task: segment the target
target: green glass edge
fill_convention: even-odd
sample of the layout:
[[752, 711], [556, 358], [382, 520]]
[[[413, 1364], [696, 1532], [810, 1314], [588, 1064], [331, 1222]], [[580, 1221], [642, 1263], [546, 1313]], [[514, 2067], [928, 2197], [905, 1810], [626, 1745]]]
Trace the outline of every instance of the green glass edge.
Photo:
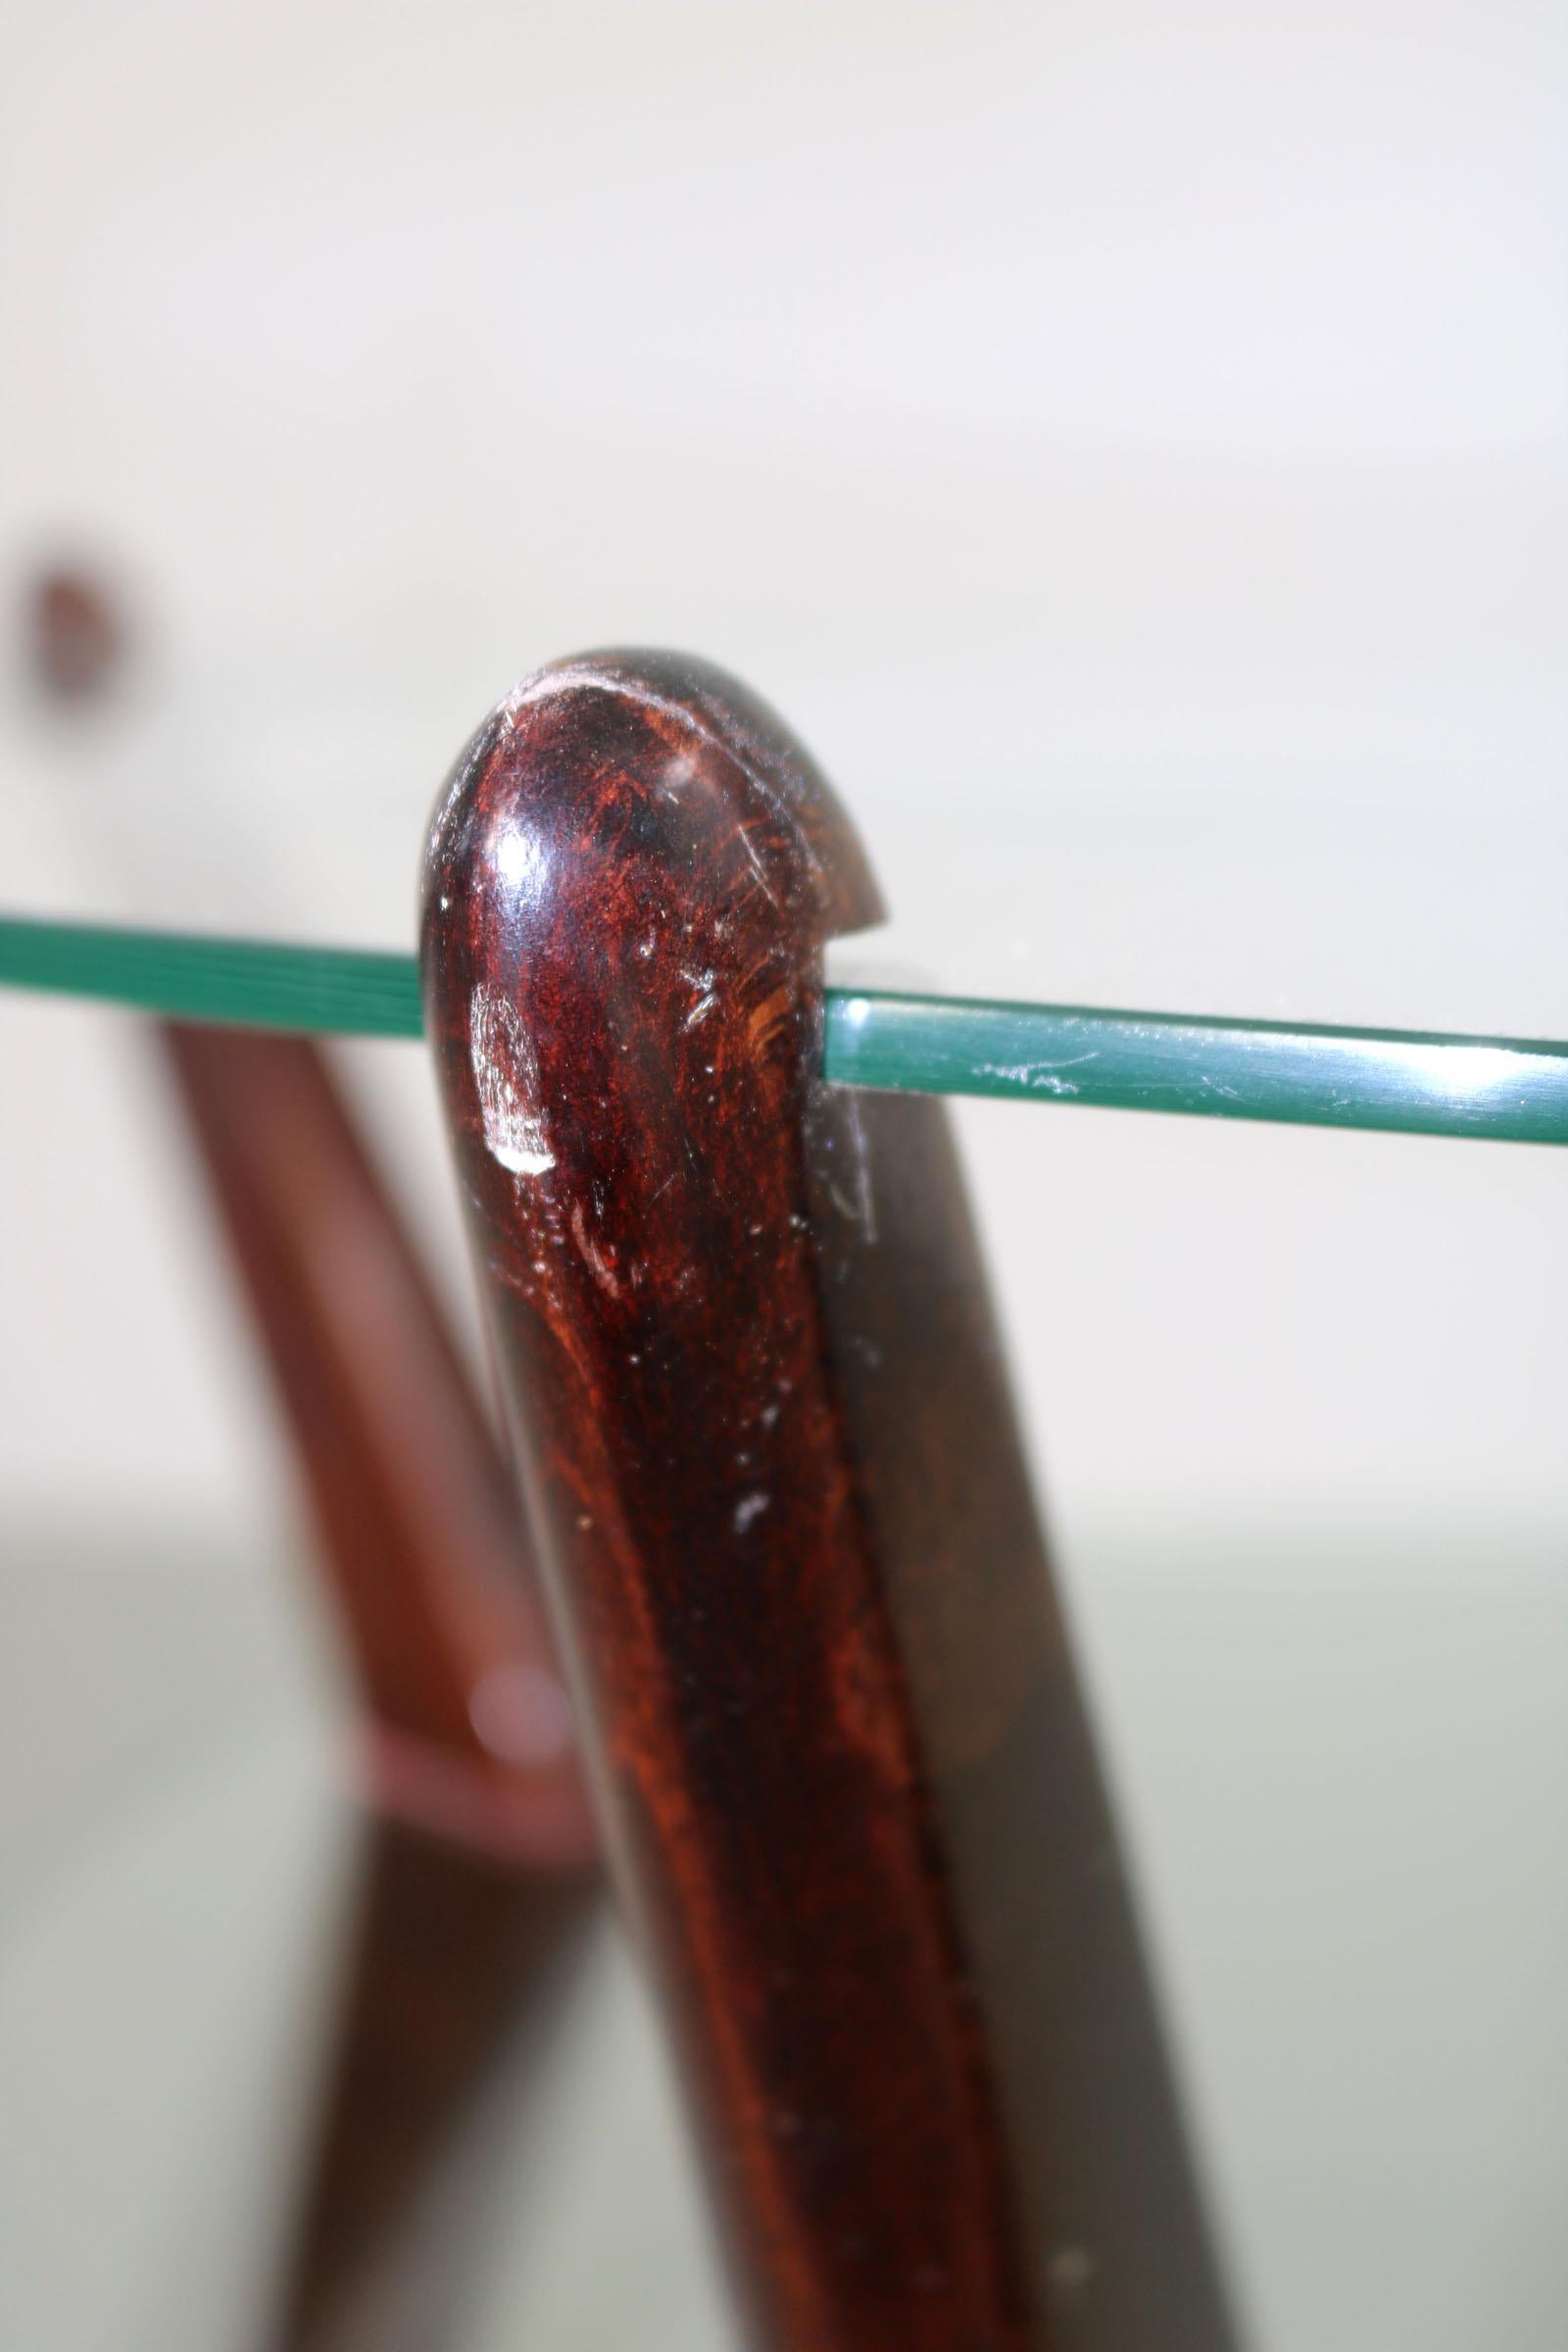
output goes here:
[[[827, 993], [824, 1074], [845, 1085], [1304, 1124], [1568, 1145], [1568, 1044], [935, 997], [904, 993], [836, 990]], [[409, 956], [0, 917], [0, 984], [85, 996], [176, 1018], [366, 1037], [416, 1038], [423, 1032], [416, 962]]]
[[191, 1021], [370, 1037], [418, 1038], [423, 1028], [416, 961], [409, 955], [40, 921], [32, 918], [0, 918], [0, 984], [88, 997]]
[[1298, 1124], [1568, 1145], [1568, 1045], [1558, 1042], [1167, 1014], [1120, 1009], [839, 992], [828, 1003], [825, 1066], [828, 1077], [844, 1084]]

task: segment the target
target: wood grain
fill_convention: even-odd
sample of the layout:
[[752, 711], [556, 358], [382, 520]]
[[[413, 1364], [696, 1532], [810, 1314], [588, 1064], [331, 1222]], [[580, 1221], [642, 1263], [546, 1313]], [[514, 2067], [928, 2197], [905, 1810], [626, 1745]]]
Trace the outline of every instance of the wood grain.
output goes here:
[[1223, 2351], [1231, 2335], [1092, 1740], [1038, 1529], [960, 1184], [939, 1106], [829, 1090], [819, 1071], [823, 940], [880, 915], [861, 851], [821, 775], [767, 710], [722, 673], [676, 656], [612, 653], [543, 670], [496, 710], [460, 761], [436, 817], [427, 863], [422, 953], [427, 1010], [476, 1260], [617, 1885], [661, 1984], [737, 2287], [757, 2342], [802, 2352]]

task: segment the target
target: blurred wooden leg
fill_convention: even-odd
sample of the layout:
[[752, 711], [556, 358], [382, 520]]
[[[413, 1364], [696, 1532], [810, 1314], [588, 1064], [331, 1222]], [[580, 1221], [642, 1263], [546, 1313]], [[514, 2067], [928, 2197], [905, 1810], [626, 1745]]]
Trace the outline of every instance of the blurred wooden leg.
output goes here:
[[317, 1048], [295, 1038], [171, 1026], [164, 1043], [314, 1503], [322, 1562], [365, 1698], [370, 1776], [362, 1884], [317, 2134], [271, 2338], [281, 2352], [423, 2352], [453, 2342], [482, 2248], [497, 2141], [526, 2101], [526, 2062], [595, 1912], [594, 1838], [525, 1535], [505, 1465], [418, 1263]]
[[820, 775], [766, 710], [720, 672], [670, 656], [605, 655], [540, 672], [496, 711], [459, 763], [437, 820], [426, 882], [423, 956], [428, 1018], [521, 1470], [536, 1508], [614, 1870], [660, 1979], [739, 2288], [760, 2343], [808, 2352], [983, 2352], [1033, 2344], [1093, 2352], [1220, 2352], [1233, 2343], [1108, 1809], [1033, 1508], [965, 1205], [939, 1107], [839, 1094], [819, 1083], [822, 941], [881, 913], [859, 848]]
[[[491, 2212], [496, 2146], [525, 2102], [527, 2062], [596, 1913], [593, 1834], [511, 1477], [422, 1271], [318, 1048], [294, 1037], [168, 1025], [161, 1040], [271, 1374], [317, 1520], [320, 1559], [363, 1696], [368, 1818], [335, 2037], [270, 2341], [282, 2352], [424, 2352], [453, 2343]], [[87, 710], [104, 702], [130, 637], [113, 585], [80, 564], [53, 564], [26, 583], [24, 654], [36, 692], [64, 710]]]
[[593, 1852], [593, 1836], [563, 1693], [533, 1578], [531, 1552], [503, 1458], [414, 1250], [348, 1115], [319, 1048], [298, 1037], [169, 1024], [164, 1045], [290, 1431], [320, 1537], [319, 1556], [365, 1698], [377, 1807], [543, 1867], [581, 1865]]
[[457, 2344], [487, 2247], [504, 2226], [496, 2192], [507, 2172], [507, 2138], [526, 2114], [530, 2069], [549, 2039], [600, 1907], [585, 1876], [545, 1878], [399, 1822], [382, 1820], [368, 1825], [358, 1917], [342, 1994], [341, 2023], [272, 2336], [277, 2352], [434, 2352]]

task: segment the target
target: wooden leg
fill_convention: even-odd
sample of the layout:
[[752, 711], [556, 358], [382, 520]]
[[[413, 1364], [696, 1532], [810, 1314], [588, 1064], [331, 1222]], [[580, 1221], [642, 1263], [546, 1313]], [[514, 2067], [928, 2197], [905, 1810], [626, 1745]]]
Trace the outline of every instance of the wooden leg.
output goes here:
[[453, 2340], [490, 2211], [486, 2178], [494, 2136], [525, 2098], [528, 2047], [556, 2014], [551, 1996], [595, 1913], [594, 1839], [534, 1580], [532, 1553], [502, 1458], [418, 1263], [318, 1048], [295, 1038], [171, 1026], [164, 1043], [316, 1509], [321, 1559], [366, 1700], [370, 1775], [362, 1883], [316, 2137], [270, 2339], [281, 2352], [418, 2352]]
[[163, 1032], [167, 1054], [295, 1445], [320, 1535], [320, 1557], [366, 1699], [373, 1800], [379, 1808], [540, 1867], [580, 1866], [593, 1854], [593, 1835], [526, 1537], [504, 1461], [426, 1280], [317, 1046], [295, 1037], [170, 1024]]
[[[275, 1387], [317, 1520], [320, 1561], [365, 1703], [368, 1818], [336, 2021], [296, 2226], [282, 2265], [268, 2340], [279, 2352], [425, 2352], [457, 2342], [492, 2206], [495, 2145], [527, 2098], [529, 2059], [558, 2015], [555, 1994], [598, 1913], [593, 1834], [511, 1477], [422, 1271], [318, 1049], [297, 1038], [168, 1025], [159, 1036]], [[103, 706], [133, 637], [112, 585], [81, 566], [51, 566], [23, 585], [24, 659], [38, 697], [63, 711]]]
[[541, 671], [492, 713], [455, 771], [431, 837], [422, 937], [427, 1009], [475, 1256], [618, 1886], [661, 1982], [738, 2288], [759, 2342], [796, 2352], [991, 2352], [1032, 2344], [1092, 2352], [1221, 2352], [1233, 2343], [1104, 1794], [1034, 1513], [961, 1188], [938, 1106], [838, 1093], [819, 1083], [822, 942], [881, 913], [860, 851], [823, 779], [768, 710], [721, 672], [672, 656], [605, 655]]

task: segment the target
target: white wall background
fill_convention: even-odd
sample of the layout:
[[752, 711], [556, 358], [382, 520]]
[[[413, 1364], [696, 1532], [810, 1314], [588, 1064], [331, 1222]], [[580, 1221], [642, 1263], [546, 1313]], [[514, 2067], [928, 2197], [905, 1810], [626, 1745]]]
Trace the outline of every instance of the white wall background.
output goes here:
[[[424, 814], [447, 761], [493, 696], [538, 660], [615, 639], [683, 643], [731, 663], [777, 702], [823, 757], [864, 827], [897, 918], [841, 967], [1065, 1000], [1568, 1035], [1565, 619], [1568, 615], [1568, 18], [1531, 5], [848, 7], [110, 5], [9, 5], [0, 91], [0, 571], [65, 544], [115, 562], [144, 611], [140, 666], [118, 714], [64, 728], [6, 681], [0, 899], [31, 906], [403, 945]], [[1561, 1168], [1549, 1152], [971, 1105], [960, 1114], [1045, 1479], [1242, 2278], [1263, 2352], [1549, 2352], [1568, 2326], [1565, 1794], [1568, 1543]], [[251, 1370], [163, 1111], [125, 1023], [50, 1004], [0, 1002], [0, 1529], [7, 1612], [79, 1693], [16, 1816], [36, 1844], [105, 1740], [105, 1621], [131, 1657], [139, 1612], [105, 1598], [116, 1560], [275, 1593], [295, 1537]], [[0, 2138], [0, 2250], [10, 2219], [31, 2343], [121, 2352], [130, 2278], [162, 2344], [212, 2342], [211, 2317], [179, 2303], [185, 2182], [212, 2136], [180, 2101], [178, 1954], [122, 1996], [122, 2035], [172, 2047], [159, 2209], [95, 2297], [66, 2254], [74, 2147], [60, 1899], [20, 1904], [0, 1940], [0, 2051], [24, 2088]], [[233, 1799], [273, 1823], [267, 1915], [314, 1920], [298, 1658], [270, 1683], [279, 1722], [232, 1760]], [[378, 1047], [354, 1064], [456, 1294], [463, 1277], [418, 1054]], [[496, 2342], [596, 2341], [587, 2249], [541, 2321], [539, 2271], [497, 2290]], [[143, 1949], [157, 1870], [131, 1857], [80, 1866], [74, 1900], [118, 1900], [122, 1947]], [[647, 2341], [696, 2343], [697, 2255], [671, 2221], [669, 2305], [645, 2299]], [[234, 1840], [192, 1794], [168, 1866], [207, 1885]], [[658, 2087], [582, 2164], [662, 2162]], [[239, 1900], [186, 1955], [249, 1995]], [[106, 2212], [149, 2170], [110, 2134], [94, 2175]], [[56, 1609], [67, 1559], [91, 1603]]]

